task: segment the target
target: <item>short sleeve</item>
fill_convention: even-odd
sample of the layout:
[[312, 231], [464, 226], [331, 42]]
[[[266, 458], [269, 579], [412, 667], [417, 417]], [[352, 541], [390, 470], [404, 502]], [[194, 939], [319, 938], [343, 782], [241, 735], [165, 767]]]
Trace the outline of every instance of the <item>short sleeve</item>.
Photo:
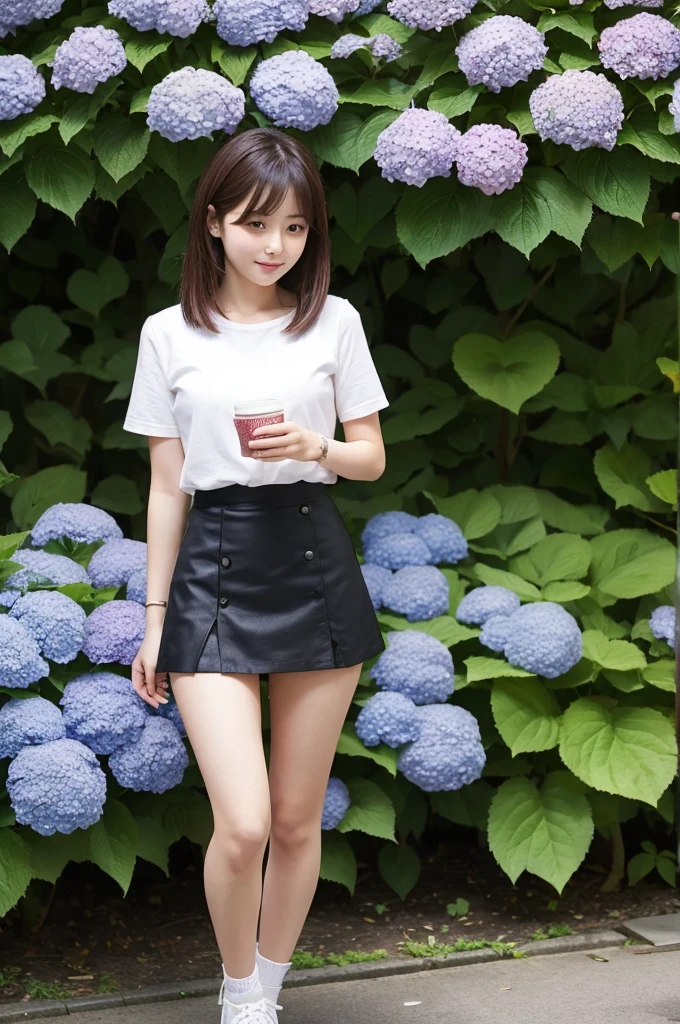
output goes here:
[[341, 322], [339, 326], [337, 346], [337, 370], [335, 376], [335, 401], [338, 418], [341, 423], [356, 418], [362, 417], [386, 407], [390, 404], [385, 394], [376, 368], [373, 361], [359, 312], [346, 299]]
[[169, 437], [179, 437], [180, 433], [173, 414], [173, 395], [168, 385], [167, 378], [160, 361], [156, 340], [152, 330], [149, 317], [142, 326], [134, 378], [123, 428], [128, 431], [152, 436]]

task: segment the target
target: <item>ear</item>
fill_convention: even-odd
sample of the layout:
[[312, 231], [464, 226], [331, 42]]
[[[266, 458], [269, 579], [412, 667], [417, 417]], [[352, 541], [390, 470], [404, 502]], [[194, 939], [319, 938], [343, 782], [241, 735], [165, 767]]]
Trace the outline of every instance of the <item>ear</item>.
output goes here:
[[206, 222], [209, 232], [216, 237], [219, 237], [219, 227], [218, 220], [214, 206], [210, 203], [207, 208], [207, 213]]

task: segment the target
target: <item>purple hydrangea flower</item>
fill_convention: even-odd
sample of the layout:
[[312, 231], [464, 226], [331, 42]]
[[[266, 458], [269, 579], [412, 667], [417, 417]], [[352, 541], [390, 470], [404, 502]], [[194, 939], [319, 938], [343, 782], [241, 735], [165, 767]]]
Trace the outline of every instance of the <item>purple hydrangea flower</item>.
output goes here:
[[28, 825], [41, 835], [47, 836], [59, 832], [69, 834], [77, 828], [86, 829], [101, 817], [106, 796], [106, 777], [95, 754], [83, 744], [73, 739], [63, 738], [35, 746], [25, 746], [10, 763], [7, 778], [7, 788], [18, 823]]
[[447, 613], [450, 599], [448, 581], [441, 571], [433, 565], [424, 566], [406, 566], [396, 571], [382, 588], [382, 604], [392, 611], [405, 615], [409, 622], [428, 620]]
[[491, 17], [465, 34], [456, 48], [460, 69], [465, 75], [470, 85], [484, 84], [493, 92], [498, 93], [504, 87], [510, 87], [521, 81], [526, 81], [533, 70], [541, 70], [548, 51], [544, 34], [519, 16], [498, 15]]
[[0, 709], [0, 758], [13, 757], [25, 746], [36, 745], [65, 737], [66, 733], [62, 715], [58, 707], [50, 701], [40, 696], [28, 698], [10, 698]]
[[415, 535], [425, 542], [430, 552], [430, 562], [434, 564], [445, 562], [454, 564], [466, 557], [468, 553], [468, 544], [459, 526], [451, 519], [446, 516], [436, 513], [429, 513], [419, 517], [413, 531]]
[[59, 701], [63, 709], [63, 719], [68, 737], [84, 743], [96, 754], [107, 755], [122, 746], [128, 746], [139, 739], [148, 717], [147, 704], [136, 692], [130, 679], [107, 671], [86, 673], [68, 682]]
[[373, 563], [365, 562], [360, 566], [374, 609], [379, 610], [382, 605], [382, 594], [384, 586], [392, 576], [392, 572], [388, 569]]
[[[604, 0], [606, 6], [611, 9], [616, 9], [625, 6], [631, 6], [651, 8], [662, 8], [665, 0]], [[579, 0], [580, 4], [584, 0]]]
[[109, 14], [127, 21], [130, 25], [140, 31], [148, 31], [156, 28], [156, 22], [159, 0], [109, 0], [108, 7]]
[[35, 109], [46, 95], [46, 86], [42, 76], [29, 58], [20, 54], [0, 55], [0, 121], [12, 120]]
[[419, 727], [419, 738], [398, 755], [397, 766], [405, 778], [424, 791], [431, 792], [457, 790], [475, 781], [481, 777], [486, 760], [478, 723], [470, 712], [458, 705], [443, 704], [416, 708]]
[[478, 188], [487, 195], [498, 194], [513, 187], [519, 182], [528, 159], [528, 146], [520, 140], [514, 130], [503, 128], [496, 124], [475, 124], [460, 139], [456, 158], [459, 181], [463, 184]]
[[207, 136], [216, 131], [223, 131], [231, 135], [245, 116], [245, 97], [243, 91], [235, 87], [224, 77], [214, 72], [188, 66], [168, 74], [152, 88], [147, 105], [147, 127], [173, 142]]
[[231, 45], [248, 46], [262, 41], [273, 42], [278, 34], [285, 31], [300, 32], [305, 28], [309, 14], [309, 0], [250, 0], [246, 3], [241, 0], [215, 0], [213, 11], [217, 18], [217, 34]]
[[374, 57], [382, 58], [388, 63], [398, 59], [403, 55], [403, 48], [399, 42], [386, 33], [379, 33], [372, 38], [372, 44], [371, 48]]
[[520, 608], [520, 600], [517, 594], [502, 586], [492, 585], [485, 585], [476, 588], [467, 593], [462, 599], [457, 608], [455, 614], [457, 621], [469, 625], [483, 625], [491, 616], [508, 615]]
[[354, 33], [347, 33], [334, 42], [331, 48], [330, 57], [334, 59], [346, 59], [357, 50], [363, 47], [372, 49], [372, 45], [373, 37], [364, 36]]
[[382, 2], [382, 0], [361, 0], [355, 12], [354, 10], [353, 17], [356, 18], [368, 14], [375, 10]]
[[125, 538], [108, 540], [93, 554], [88, 565], [88, 575], [93, 585], [98, 588], [120, 586], [128, 581], [132, 573], [140, 569], [145, 568], [147, 559], [147, 546], [146, 542]]
[[450, 26], [470, 13], [476, 4], [476, 0], [390, 0], [387, 5], [388, 12], [396, 19], [410, 27], [428, 31], [434, 29], [439, 32], [445, 27]]
[[346, 15], [355, 12], [359, 6], [361, 0], [309, 0], [309, 7], [310, 13], [319, 16], [324, 17], [335, 23], [341, 22]]
[[440, 112], [413, 107], [405, 110], [378, 136], [373, 158], [381, 169], [383, 177], [392, 182], [396, 180], [420, 187], [432, 177], [449, 177], [456, 156], [461, 134]]
[[323, 806], [321, 824], [322, 830], [330, 830], [336, 828], [340, 824], [351, 804], [351, 798], [348, 788], [340, 778], [331, 775], [328, 781]]
[[49, 675], [49, 664], [41, 656], [38, 644], [26, 626], [9, 615], [0, 615], [0, 686], [15, 688], [26, 688], [31, 684]]
[[21, 591], [15, 590], [5, 590], [0, 592], [0, 605], [7, 608], [11, 608], [21, 594]]
[[167, 33], [176, 37], [186, 38], [194, 33], [202, 22], [209, 22], [213, 17], [206, 0], [109, 0], [108, 9], [110, 14], [123, 19], [140, 31], [154, 30], [160, 33]]
[[670, 605], [663, 605], [654, 609], [649, 620], [650, 630], [657, 639], [665, 639], [670, 647], [674, 649], [675, 643], [675, 621], [676, 617], [675, 608]]
[[680, 133], [680, 79], [677, 79], [674, 84], [672, 98], [669, 104], [669, 112], [673, 115], [675, 131]]
[[146, 622], [145, 608], [136, 602], [125, 600], [113, 600], [100, 605], [91, 612], [86, 621], [86, 634], [82, 649], [85, 654], [93, 664], [116, 662], [126, 665], [131, 665], [145, 636]]
[[161, 794], [180, 784], [189, 761], [185, 746], [172, 720], [158, 716], [148, 715], [140, 737], [135, 741], [114, 751], [109, 758], [109, 766], [116, 780], [123, 786], [136, 792], [143, 791]]
[[418, 517], [409, 513], [398, 510], [394, 510], [375, 514], [368, 520], [362, 532], [361, 539], [363, 546], [376, 540], [397, 533], [404, 533], [413, 532], [418, 521]]
[[393, 748], [416, 739], [419, 734], [419, 726], [414, 701], [399, 692], [382, 691], [373, 695], [361, 710], [356, 720], [355, 727], [358, 736], [366, 746], [374, 746], [383, 742]]
[[530, 94], [529, 103], [532, 120], [541, 140], [550, 139], [554, 142], [568, 145], [577, 151], [594, 146], [611, 151], [615, 145], [618, 132], [623, 124], [624, 108], [622, 97], [616, 86], [607, 80], [605, 76], [588, 70], [568, 70], [561, 74], [551, 75]]
[[77, 26], [66, 40], [60, 44], [56, 51], [54, 59], [47, 65], [53, 68], [52, 84], [55, 89], [65, 87], [77, 92], [92, 94], [99, 83], [103, 82], [123, 71], [128, 63], [123, 44], [116, 30], [97, 25], [88, 27]]
[[680, 66], [680, 31], [667, 19], [659, 15], [644, 12], [624, 19], [603, 30], [597, 43], [602, 65], [612, 70], [621, 78], [636, 77], [641, 79], [666, 77]]
[[82, 607], [66, 595], [57, 591], [39, 590], [26, 593], [15, 602], [8, 615], [22, 623], [29, 631], [37, 643], [42, 655], [60, 664], [65, 664], [75, 659], [80, 651], [85, 637], [86, 614]]
[[50, 17], [59, 12], [63, 6], [64, 0], [4, 0], [0, 6], [0, 39], [9, 33], [16, 34], [16, 28], [30, 23], [34, 20]]
[[111, 515], [102, 509], [85, 503], [66, 503], [58, 502], [48, 508], [39, 518], [31, 531], [32, 544], [42, 546], [50, 540], [68, 538], [76, 542], [90, 543], [124, 536], [123, 532]]
[[134, 570], [131, 573], [127, 581], [126, 596], [128, 600], [136, 601], [141, 604], [145, 604], [147, 597], [147, 567], [145, 565]]
[[21, 564], [24, 568], [14, 572], [6, 581], [7, 588], [21, 590], [26, 588], [32, 583], [61, 586], [73, 583], [89, 582], [87, 571], [81, 564], [66, 556], [55, 554], [38, 549], [19, 548], [11, 556], [11, 561]]
[[332, 76], [324, 66], [309, 55], [305, 50], [290, 50], [260, 62], [253, 73], [250, 83], [250, 93], [257, 106], [277, 127], [292, 127], [305, 131], [311, 130], [320, 125], [328, 124], [337, 110], [339, 101], [339, 93]]
[[387, 634], [387, 646], [370, 670], [370, 674], [380, 689], [398, 692], [410, 698], [415, 704], [420, 705], [446, 701], [454, 691], [454, 666], [450, 650], [435, 637], [421, 631], [408, 629]]

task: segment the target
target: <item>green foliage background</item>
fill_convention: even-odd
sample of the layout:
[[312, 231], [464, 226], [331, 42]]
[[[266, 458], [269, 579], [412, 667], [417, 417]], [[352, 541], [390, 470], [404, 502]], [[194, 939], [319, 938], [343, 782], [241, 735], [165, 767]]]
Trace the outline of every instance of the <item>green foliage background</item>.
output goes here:
[[[328, 126], [297, 135], [316, 153], [327, 188], [336, 292], [359, 307], [391, 406], [382, 416], [388, 469], [377, 483], [340, 481], [333, 494], [357, 541], [366, 518], [389, 509], [448, 514], [461, 525], [470, 544], [470, 558], [446, 572], [452, 597], [448, 615], [415, 624], [384, 610], [378, 614], [384, 629], [423, 628], [451, 647], [456, 671], [455, 701], [478, 717], [488, 761], [482, 779], [458, 792], [424, 794], [397, 773], [395, 750], [363, 747], [351, 723], [374, 689], [366, 666], [340, 742], [334, 770], [349, 785], [353, 805], [338, 829], [324, 834], [322, 876], [355, 889], [356, 862], [349, 834], [356, 829], [377, 838], [377, 869], [400, 897], [409, 893], [420, 874], [419, 841], [433, 815], [473, 829], [513, 881], [526, 869], [561, 890], [587, 854], [595, 831], [611, 841], [610, 888], [623, 876], [629, 853], [639, 857], [628, 881], [641, 876], [640, 855], [674, 885], [674, 857], [626, 851], [621, 823], [632, 823], [630, 835], [670, 833], [674, 821], [672, 791], [675, 766], [673, 651], [648, 630], [651, 609], [673, 602], [676, 557], [677, 309], [678, 236], [669, 214], [676, 204], [680, 144], [667, 109], [673, 81], [618, 81], [627, 116], [612, 153], [540, 143], [528, 110], [528, 95], [545, 74], [496, 95], [468, 84], [456, 66], [455, 42], [490, 13], [518, 14], [547, 33], [546, 72], [598, 66], [595, 42], [602, 29], [627, 14], [589, 0], [579, 8], [520, 0], [479, 4], [474, 13], [442, 33], [414, 31], [379, 12], [339, 26], [312, 16], [305, 32], [244, 49], [227, 46], [208, 23], [187, 40], [138, 32], [86, 0], [67, 0], [61, 15], [4, 38], [5, 51], [26, 53], [41, 70], [76, 24], [115, 27], [125, 43], [129, 67], [89, 96], [53, 89], [34, 113], [0, 125], [0, 279], [2, 338], [0, 345], [0, 495], [5, 532], [26, 531], [52, 503], [88, 500], [115, 515], [129, 536], [144, 538], [149, 463], [146, 438], [122, 431], [141, 323], [148, 314], [175, 302], [192, 194], [202, 169], [225, 136], [173, 144], [147, 130], [144, 110], [151, 87], [169, 72], [189, 64], [216, 71], [244, 89], [258, 60], [300, 46], [334, 73], [342, 105]], [[124, 791], [111, 780], [104, 818], [89, 830], [46, 838], [15, 824], [5, 788], [0, 793], [0, 863], [8, 868], [0, 905], [13, 907], [33, 877], [55, 882], [68, 860], [94, 860], [127, 891], [138, 855], [167, 870], [169, 845], [184, 834], [206, 848], [212, 825], [195, 762], [180, 787], [161, 796]], [[410, 102], [444, 112], [462, 132], [479, 121], [514, 126], [529, 146], [530, 161], [520, 185], [492, 198], [451, 178], [431, 180], [421, 189], [383, 180], [372, 157], [377, 136]], [[584, 659], [567, 675], [551, 681], [514, 669], [479, 645], [477, 631], [457, 624], [454, 609], [471, 581], [508, 585], [526, 601], [557, 600], [577, 617], [584, 633]], [[346, 31], [388, 32], [405, 45], [403, 58], [382, 67], [364, 50], [343, 61], [328, 59], [332, 42]], [[58, 666], [39, 692], [55, 697], [83, 665]], [[242, 130], [268, 122], [249, 98]], [[90, 609], [102, 596], [69, 590]]]

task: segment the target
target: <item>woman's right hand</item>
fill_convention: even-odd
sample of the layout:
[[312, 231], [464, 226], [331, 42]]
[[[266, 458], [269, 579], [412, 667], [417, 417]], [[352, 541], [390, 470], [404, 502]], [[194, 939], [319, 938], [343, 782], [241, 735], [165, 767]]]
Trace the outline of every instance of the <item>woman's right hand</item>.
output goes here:
[[138, 695], [151, 706], [157, 709], [160, 703], [167, 704], [168, 672], [156, 672], [156, 666], [161, 637], [161, 630], [147, 627], [146, 634], [138, 652], [131, 665], [133, 686]]

